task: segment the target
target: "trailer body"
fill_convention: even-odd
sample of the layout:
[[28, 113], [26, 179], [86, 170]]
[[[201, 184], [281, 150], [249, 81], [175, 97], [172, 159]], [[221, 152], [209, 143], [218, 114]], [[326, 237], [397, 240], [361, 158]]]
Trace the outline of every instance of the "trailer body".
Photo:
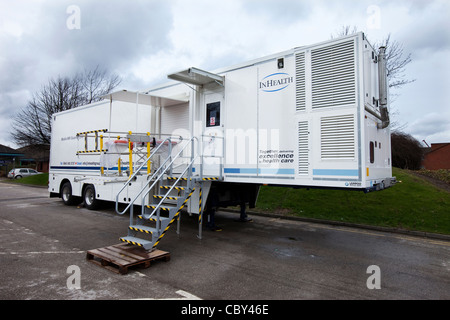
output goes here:
[[[53, 118], [49, 190], [51, 194], [61, 196], [64, 183], [69, 181], [73, 197], [81, 197], [87, 186], [94, 186], [96, 199], [131, 203], [148, 183], [148, 174], [136, 175], [128, 182], [132, 169], [146, 160], [134, 160], [125, 154], [132, 148], [127, 144], [121, 155], [121, 166], [104, 165], [104, 157], [109, 153], [98, 149], [98, 136], [103, 135], [103, 143], [111, 145], [125, 138], [130, 142], [130, 136], [115, 137], [113, 132], [138, 133], [163, 143], [165, 137], [173, 137], [168, 152], [175, 153], [182, 144], [190, 139], [194, 142], [174, 164], [172, 174], [180, 174], [186, 164], [193, 160], [192, 174], [205, 181], [203, 199], [207, 199], [210, 190], [218, 189], [219, 202], [230, 204], [245, 202], [254, 205], [260, 185], [276, 185], [294, 187], [340, 188], [353, 190], [372, 191], [389, 187], [392, 182], [390, 131], [388, 124], [386, 92], [380, 92], [380, 88], [385, 88], [380, 58], [362, 33], [307, 46], [299, 47], [280, 53], [231, 67], [209, 72], [194, 67], [168, 75], [170, 82], [141, 92], [120, 91], [106, 96], [101, 102], [55, 114]], [[201, 213], [201, 195], [197, 188], [187, 203], [188, 212]], [[142, 137], [142, 146], [150, 141]], [[124, 183], [129, 185], [122, 193]], [[155, 165], [146, 172], [157, 169]]]
[[[113, 161], [110, 166], [106, 164], [102, 166], [102, 162], [108, 162], [103, 151], [117, 144], [123, 149], [122, 142], [126, 142], [126, 135], [129, 131], [148, 132], [152, 131], [152, 107], [149, 105], [126, 101], [109, 101], [105, 100], [55, 114], [52, 119], [52, 130], [50, 154], [49, 189], [51, 196], [62, 196], [62, 189], [65, 183], [69, 181], [72, 196], [81, 199], [85, 188], [90, 185], [94, 186], [96, 193], [96, 198], [100, 200], [115, 201], [117, 192], [127, 180], [126, 172], [129, 168], [129, 163], [126, 157], [122, 156], [123, 160], [120, 165], [121, 174], [119, 176], [119, 165], [117, 161]], [[141, 181], [133, 181], [132, 187], [128, 190], [130, 194], [124, 194], [120, 202], [127, 202], [134, 192], [138, 192], [142, 186]], [[126, 145], [124, 150], [118, 150], [126, 153]], [[118, 156], [113, 154], [114, 159]]]
[[[180, 94], [190, 96], [190, 104], [178, 109], [171, 115], [170, 107], [158, 109], [164, 131], [185, 132], [195, 136], [203, 136], [201, 154], [216, 157], [204, 161], [203, 170], [198, 165], [196, 169], [212, 175], [221, 175], [226, 182], [283, 185], [297, 187], [325, 187], [363, 190], [368, 191], [388, 187], [392, 182], [390, 127], [380, 128], [382, 117], [380, 100], [378, 55], [361, 32], [351, 36], [310, 46], [301, 47], [222, 70], [203, 74], [194, 67], [168, 76], [186, 84], [170, 84], [149, 90], [148, 94], [173, 98]], [[177, 123], [176, 128], [166, 124], [182, 113], [184, 123]]]

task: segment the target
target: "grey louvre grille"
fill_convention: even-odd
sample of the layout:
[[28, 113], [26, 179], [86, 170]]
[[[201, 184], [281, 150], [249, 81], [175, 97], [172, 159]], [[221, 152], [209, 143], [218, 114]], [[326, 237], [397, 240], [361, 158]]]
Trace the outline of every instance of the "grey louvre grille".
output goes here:
[[309, 175], [309, 141], [308, 136], [309, 132], [308, 125], [308, 121], [302, 121], [298, 123], [298, 171], [299, 175]]
[[305, 71], [305, 53], [299, 53], [297, 54], [296, 55], [296, 110], [299, 111], [304, 111], [306, 108], [306, 94]]
[[321, 118], [321, 159], [355, 159], [355, 138], [354, 115], [348, 115], [325, 117]]
[[353, 40], [313, 50], [312, 49], [311, 56], [312, 108], [319, 108], [337, 106], [352, 104], [356, 103], [355, 78], [355, 62], [354, 45], [355, 41]]

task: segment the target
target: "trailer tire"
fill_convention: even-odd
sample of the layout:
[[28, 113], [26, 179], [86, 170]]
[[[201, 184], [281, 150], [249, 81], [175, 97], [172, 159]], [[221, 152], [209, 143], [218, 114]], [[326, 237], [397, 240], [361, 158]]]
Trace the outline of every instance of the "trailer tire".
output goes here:
[[83, 195], [83, 200], [86, 208], [90, 210], [94, 210], [98, 208], [101, 201], [96, 198], [96, 191], [94, 186], [90, 184], [84, 188]]
[[60, 195], [64, 204], [67, 205], [73, 205], [77, 204], [78, 200], [77, 197], [73, 196], [72, 191], [71, 183], [68, 181], [67, 181], [63, 183], [61, 187]]

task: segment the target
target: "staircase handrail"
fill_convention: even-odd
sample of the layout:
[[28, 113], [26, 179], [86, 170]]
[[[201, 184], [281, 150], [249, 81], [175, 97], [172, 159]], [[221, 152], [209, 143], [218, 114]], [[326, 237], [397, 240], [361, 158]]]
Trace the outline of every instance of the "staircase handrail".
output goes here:
[[169, 154], [167, 158], [160, 166], [151, 177], [149, 181], [153, 180], [155, 176], [161, 169], [169, 159], [173, 159], [172, 160], [159, 176], [158, 176], [150, 187], [147, 188], [147, 186], [147, 184], [142, 188], [134, 198], [127, 206], [122, 212], [118, 211], [118, 194], [116, 197], [116, 211], [119, 215], [123, 215], [134, 203], [144, 190], [147, 189], [147, 192], [141, 197], [144, 198], [149, 194], [150, 190], [152, 190], [154, 186], [158, 181], [172, 165], [174, 162], [190, 143], [188, 143], [194, 140], [194, 139], [198, 140], [197, 139], [196, 137], [192, 137], [180, 151], [173, 157], [172, 158]]
[[[156, 178], [153, 184], [148, 188], [146, 192], [143, 196], [142, 198], [144, 199], [149, 193], [153, 188], [154, 186], [158, 181], [166, 172], [174, 162], [186, 148], [188, 146], [194, 141], [194, 139], [197, 140], [197, 137], [194, 137], [190, 138], [184, 147], [173, 157], [171, 162], [158, 177], [159, 178]], [[190, 156], [193, 158], [188, 167], [187, 165], [187, 168], [191, 167], [191, 166], [196, 157]], [[167, 161], [170, 157], [169, 157], [165, 160]], [[161, 165], [159, 169], [163, 166]]]
[[[128, 179], [124, 184], [120, 190], [118, 192], [116, 196], [116, 211], [119, 215], [123, 215], [129, 208], [130, 206], [134, 201], [129, 204], [124, 210], [120, 212], [118, 209], [118, 202], [119, 196], [124, 189], [128, 186], [130, 181], [135, 178], [135, 177], [139, 172], [151, 159], [157, 152], [165, 142], [171, 143], [171, 137], [167, 138], [158, 146], [154, 149], [150, 155], [141, 165]], [[151, 180], [155, 174], [160, 170], [158, 169], [149, 180]], [[138, 195], [139, 196], [140, 192]]]
[[[142, 199], [142, 216], [146, 219], [150, 219], [155, 213], [158, 210], [161, 205], [165, 200], [169, 194], [174, 188], [180, 180], [184, 175], [188, 169], [190, 169], [195, 160], [197, 159], [198, 155], [193, 158], [189, 164], [179, 176], [178, 178], [175, 182], [160, 201], [149, 216], [145, 216], [144, 211], [144, 199], [146, 195], [147, 195], [149, 191], [146, 193]], [[186, 178], [189, 179], [190, 177]], [[151, 188], [148, 189], [151, 190]]]

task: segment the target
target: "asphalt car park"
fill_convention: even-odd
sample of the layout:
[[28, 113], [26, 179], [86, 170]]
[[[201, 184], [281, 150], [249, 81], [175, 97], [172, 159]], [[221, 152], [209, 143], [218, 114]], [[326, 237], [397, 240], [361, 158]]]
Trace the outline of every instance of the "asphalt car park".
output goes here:
[[218, 211], [215, 222], [223, 228], [220, 232], [204, 230], [202, 239], [198, 239], [198, 217], [182, 213], [180, 235], [172, 227], [157, 248], [171, 253], [170, 261], [157, 261], [148, 268], [134, 268], [124, 275], [119, 275], [86, 260], [87, 250], [114, 245], [127, 231], [129, 216], [116, 214], [112, 205], [96, 210], [88, 210], [82, 207], [64, 205], [60, 199], [50, 198], [46, 189], [0, 183], [0, 300], [73, 300], [78, 299], [101, 300], [145, 299], [208, 300], [266, 300], [343, 299], [347, 300], [374, 299], [450, 299], [450, 242], [444, 239], [435, 239], [347, 227], [288, 220], [254, 215], [252, 222], [242, 223], [236, 222], [237, 213]]

